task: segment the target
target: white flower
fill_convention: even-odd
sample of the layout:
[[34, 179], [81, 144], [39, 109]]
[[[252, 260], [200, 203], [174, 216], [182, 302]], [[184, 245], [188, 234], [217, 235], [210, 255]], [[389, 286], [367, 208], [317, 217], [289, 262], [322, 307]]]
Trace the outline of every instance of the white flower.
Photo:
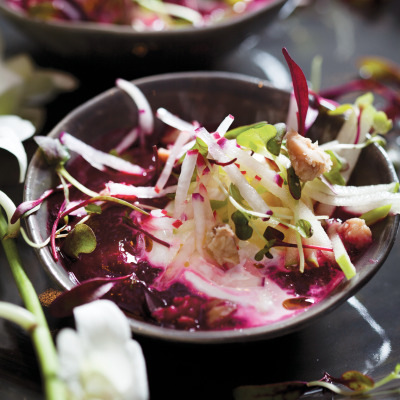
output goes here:
[[34, 134], [35, 128], [32, 123], [17, 116], [9, 115], [4, 116], [0, 116], [0, 147], [14, 154], [18, 161], [20, 172], [19, 182], [22, 183], [24, 179], [28, 162], [26, 153], [22, 141], [28, 138]]
[[146, 367], [142, 351], [139, 343], [132, 339], [129, 324], [124, 314], [113, 302], [106, 300], [98, 300], [73, 309], [77, 331], [66, 327], [57, 336], [57, 346], [60, 364], [60, 377], [66, 384], [72, 399], [120, 400], [145, 400], [149, 398]]
[[27, 167], [27, 156], [22, 142], [31, 137], [42, 126], [45, 119], [45, 110], [43, 106], [50, 101], [60, 92], [75, 90], [78, 85], [77, 80], [71, 75], [65, 72], [37, 67], [29, 56], [25, 54], [20, 54], [6, 60], [0, 55], [0, 96], [0, 147], [15, 155], [18, 161], [20, 173], [19, 182], [23, 183]]
[[17, 237], [20, 229], [20, 222], [19, 220], [13, 224], [11, 223], [11, 219], [16, 209], [16, 207], [14, 203], [4, 192], [0, 190], [0, 205], [4, 210], [6, 214], [8, 223], [7, 232], [6, 236], [9, 238]]

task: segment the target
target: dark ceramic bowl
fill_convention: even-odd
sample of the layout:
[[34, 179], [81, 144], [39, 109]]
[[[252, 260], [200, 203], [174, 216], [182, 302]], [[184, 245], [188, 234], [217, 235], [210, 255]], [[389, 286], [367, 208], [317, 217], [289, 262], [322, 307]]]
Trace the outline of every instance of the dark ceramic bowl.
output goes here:
[[[153, 110], [163, 107], [187, 120], [205, 121], [206, 125], [219, 122], [228, 114], [234, 115], [237, 126], [263, 120], [273, 123], [285, 121], [289, 102], [289, 93], [270, 86], [267, 82], [237, 74], [225, 73], [194, 72], [160, 75], [134, 81], [148, 98]], [[349, 281], [343, 281], [329, 297], [300, 314], [284, 321], [261, 327], [240, 330], [197, 332], [190, 332], [173, 330], [130, 319], [131, 328], [135, 333], [166, 340], [184, 342], [209, 343], [243, 341], [269, 338], [279, 336], [301, 328], [336, 308], [368, 282], [383, 264], [394, 242], [399, 220], [398, 216], [388, 218], [373, 226], [373, 235], [376, 239], [371, 246], [356, 263], [357, 275]], [[137, 109], [129, 97], [119, 89], [113, 88], [81, 106], [65, 118], [50, 132], [50, 136], [56, 137], [63, 131], [67, 131], [87, 142], [93, 141], [93, 131], [97, 135], [96, 139], [111, 132], [127, 132], [136, 124]], [[374, 144], [363, 150], [351, 183], [357, 185], [385, 183], [397, 180], [395, 172], [385, 152]], [[36, 153], [29, 167], [26, 181], [25, 200], [32, 200], [37, 198], [54, 183], [54, 175], [44, 164], [40, 155]], [[74, 286], [62, 264], [55, 263], [47, 247], [38, 251], [38, 255], [48, 273], [63, 289], [69, 289]], [[324, 114], [316, 122], [310, 134], [321, 141], [332, 139], [340, 128], [342, 121]], [[37, 213], [29, 217], [27, 223], [30, 234], [36, 242], [40, 242], [49, 235], [45, 226], [48, 216], [45, 205]], [[155, 127], [155, 135], [161, 131], [161, 123]]]
[[89, 22], [48, 22], [32, 18], [11, 9], [5, 4], [5, 0], [0, 0], [0, 12], [30, 38], [35, 39], [41, 48], [57, 56], [76, 59], [108, 62], [115, 64], [127, 60], [144, 61], [151, 66], [149, 62], [157, 60], [165, 65], [171, 63], [187, 65], [190, 60], [192, 64], [211, 60], [224, 54], [235, 48], [247, 37], [251, 34], [259, 31], [275, 18], [286, 0], [274, 0], [257, 11], [246, 13], [235, 18], [228, 18], [220, 23], [202, 28], [187, 28], [165, 31], [136, 32], [128, 26], [108, 25]]

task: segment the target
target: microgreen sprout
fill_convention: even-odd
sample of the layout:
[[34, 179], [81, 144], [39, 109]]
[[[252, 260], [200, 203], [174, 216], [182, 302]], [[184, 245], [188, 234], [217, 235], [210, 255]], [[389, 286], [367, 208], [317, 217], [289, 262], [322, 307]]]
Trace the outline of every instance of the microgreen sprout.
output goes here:
[[78, 258], [81, 253], [89, 253], [93, 252], [97, 244], [95, 235], [92, 229], [87, 225], [83, 223], [78, 223], [75, 227], [66, 237], [63, 243], [63, 251], [69, 256], [74, 258]]
[[4, 192], [0, 191], [0, 205], [6, 213], [8, 220], [8, 224], [7, 229], [0, 238], [1, 239], [13, 238], [19, 235], [20, 228], [20, 224], [19, 220], [14, 221], [12, 218], [16, 210], [16, 208], [13, 202]]
[[253, 233], [253, 230], [251, 226], [249, 226], [249, 221], [245, 214], [238, 210], [231, 215], [231, 218], [235, 226], [235, 233], [237, 237], [241, 240], [246, 240], [250, 239]]
[[283, 48], [282, 51], [290, 70], [294, 92], [297, 104], [298, 112], [297, 111], [298, 128], [298, 132], [303, 136], [306, 134], [305, 129], [306, 129], [305, 125], [309, 102], [309, 93], [308, 88], [307, 81], [302, 70], [294, 61], [290, 56], [286, 48]]
[[299, 200], [301, 197], [301, 184], [299, 178], [296, 174], [293, 167], [292, 166], [287, 169], [287, 179], [289, 190], [292, 196], [295, 200]]
[[[400, 364], [397, 364], [392, 372], [380, 380], [376, 382], [369, 376], [354, 370], [345, 372], [338, 378], [333, 377], [327, 372], [321, 380], [307, 382], [299, 381], [291, 381], [279, 383], [262, 385], [252, 385], [242, 386], [235, 388], [233, 394], [235, 400], [253, 400], [257, 399], [266, 400], [280, 400], [287, 399], [296, 400], [300, 398], [312, 389], [318, 387], [322, 389], [345, 397], [362, 398], [365, 396], [373, 395], [380, 396], [381, 393], [377, 390], [394, 380], [400, 379]], [[340, 387], [344, 385], [347, 389]], [[394, 390], [398, 393], [398, 388]]]

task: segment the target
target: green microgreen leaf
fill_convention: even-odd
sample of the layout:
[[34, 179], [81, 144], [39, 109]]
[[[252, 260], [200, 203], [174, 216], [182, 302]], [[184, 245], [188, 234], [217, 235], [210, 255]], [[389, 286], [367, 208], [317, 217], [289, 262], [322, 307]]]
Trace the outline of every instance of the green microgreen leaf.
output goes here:
[[253, 233], [253, 229], [249, 226], [249, 221], [245, 214], [238, 210], [231, 215], [232, 220], [235, 225], [235, 233], [237, 237], [241, 240], [246, 240], [250, 239]]
[[341, 377], [340, 382], [344, 385], [355, 391], [360, 391], [371, 390], [374, 386], [374, 382], [372, 378], [358, 371], [348, 371], [343, 373]]
[[284, 240], [284, 236], [283, 232], [279, 231], [279, 230], [274, 228], [270, 226], [268, 226], [265, 230], [263, 235], [265, 239], [269, 241], [274, 239], [279, 241], [283, 241]]
[[85, 208], [86, 212], [90, 214], [100, 214], [102, 213], [102, 209], [100, 205], [94, 204], [88, 204]]
[[267, 244], [260, 250], [259, 250], [253, 258], [257, 261], [261, 261], [264, 257], [264, 256], [270, 259], [274, 258], [270, 252], [270, 250], [277, 242], [281, 243], [284, 239], [284, 233], [270, 226], [268, 226], [265, 230], [263, 234], [263, 237], [267, 240]]
[[242, 133], [250, 129], [256, 129], [263, 126], [267, 124], [267, 122], [263, 121], [252, 124], [238, 127], [229, 131], [225, 133], [224, 137], [228, 139], [235, 139]]
[[329, 110], [328, 113], [330, 115], [335, 116], [344, 114], [347, 111], [354, 108], [352, 104], [343, 104], [337, 107], [337, 108], [333, 110]]
[[289, 190], [292, 196], [295, 200], [299, 200], [301, 197], [301, 187], [300, 180], [296, 174], [293, 167], [292, 166], [287, 169], [287, 178]]
[[226, 200], [215, 200], [211, 199], [210, 202], [211, 207], [213, 211], [220, 209], [228, 204], [228, 198], [224, 199]]
[[381, 111], [376, 111], [373, 118], [373, 127], [375, 131], [379, 133], [384, 134], [391, 130], [393, 126], [393, 124], [392, 120], [388, 119], [388, 118], [385, 112]]
[[95, 235], [92, 229], [88, 225], [84, 224], [78, 224], [67, 236], [63, 244], [63, 251], [69, 256], [74, 258], [78, 258], [81, 253], [90, 253], [94, 251], [97, 244]]
[[[208, 152], [208, 147], [207, 145], [201, 138], [197, 137], [195, 143], [190, 150], [198, 150], [199, 154], [203, 156], [205, 158], [207, 158]], [[179, 159], [178, 163], [180, 163], [181, 164], [186, 155], [186, 153]]]
[[297, 230], [303, 238], [310, 238], [313, 234], [313, 232], [312, 227], [310, 222], [303, 219], [299, 219], [296, 224]]
[[255, 152], [265, 149], [269, 140], [275, 137], [277, 133], [277, 130], [275, 126], [265, 123], [261, 123], [256, 126], [244, 131], [237, 136], [237, 143], [241, 146], [248, 148]]
[[272, 259], [273, 257], [271, 253], [270, 254], [270, 249], [274, 246], [275, 242], [275, 240], [270, 240], [272, 241], [268, 241], [266, 245], [260, 250], [255, 254], [254, 259], [257, 261], [261, 261], [264, 257], [264, 256], [268, 258], [268, 259]]
[[374, 101], [374, 96], [370, 91], [359, 96], [355, 101], [355, 105], [359, 107], [360, 108], [365, 108], [372, 105]]
[[323, 174], [326, 179], [332, 184], [342, 185], [342, 186], [347, 184], [341, 173], [342, 167], [343, 169], [343, 164], [340, 159], [333, 151], [330, 150], [324, 151], [329, 155], [332, 162], [332, 166], [329, 172], [327, 172]]
[[201, 155], [206, 158], [208, 154], [208, 147], [207, 145], [201, 138], [197, 137], [195, 143], [192, 148], [191, 150], [198, 150], [200, 155]]
[[286, 132], [286, 125], [283, 123], [279, 123], [274, 125], [276, 129], [276, 135], [267, 142], [267, 150], [272, 154], [276, 156], [279, 156], [283, 139], [284, 136]]
[[176, 195], [176, 193], [167, 193], [166, 196], [168, 199], [173, 200], [175, 199]]
[[230, 196], [240, 204], [243, 205], [244, 199], [240, 193], [239, 188], [238, 190], [237, 186], [232, 183], [231, 183], [229, 188], [229, 192]]

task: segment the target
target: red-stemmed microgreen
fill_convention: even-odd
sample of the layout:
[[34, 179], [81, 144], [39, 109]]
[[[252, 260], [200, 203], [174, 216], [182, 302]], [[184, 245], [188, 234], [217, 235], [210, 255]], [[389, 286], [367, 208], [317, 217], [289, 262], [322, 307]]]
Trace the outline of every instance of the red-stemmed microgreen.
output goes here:
[[238, 210], [236, 210], [231, 216], [231, 218], [235, 226], [235, 233], [237, 237], [241, 240], [246, 240], [250, 239], [253, 233], [253, 229], [249, 224], [249, 220], [247, 216], [245, 214]]
[[[270, 251], [273, 247], [297, 248], [299, 244], [284, 242], [284, 233], [270, 226], [268, 226], [265, 231], [263, 235], [267, 242], [263, 248], [258, 251], [254, 257], [255, 261], [261, 261], [265, 257], [272, 259], [273, 257]], [[300, 219], [294, 228], [299, 235], [306, 238], [310, 238], [312, 235], [312, 229], [311, 224], [307, 221]], [[308, 249], [315, 250], [332, 252], [334, 250], [332, 248], [319, 246], [314, 245], [302, 244], [302, 249]]]
[[126, 218], [126, 216], [123, 220], [124, 222], [134, 229], [140, 232], [155, 242], [160, 244], [168, 248], [172, 245], [158, 238], [154, 235], [144, 229], [138, 224], [137, 224], [130, 218]]
[[303, 72], [299, 66], [295, 63], [289, 54], [286, 48], [283, 48], [282, 51], [289, 68], [291, 75], [294, 93], [296, 99], [298, 110], [297, 115], [298, 127], [298, 131], [301, 135], [305, 136], [305, 124], [309, 103], [309, 93], [308, 88], [307, 81]]
[[223, 167], [233, 164], [237, 161], [237, 158], [233, 158], [232, 160], [225, 162], [220, 162], [213, 160], [212, 159], [208, 160], [211, 164], [213, 164]]
[[51, 230], [50, 239], [51, 250], [53, 257], [55, 261], [58, 261], [58, 257], [56, 245], [56, 234], [58, 225], [60, 221], [64, 216], [63, 215], [66, 205], [66, 201], [64, 200], [61, 205], [59, 209]]
[[265, 238], [267, 242], [265, 246], [260, 250], [259, 250], [253, 258], [257, 261], [261, 261], [264, 257], [264, 256], [270, 259], [274, 258], [270, 252], [271, 248], [275, 246], [277, 242], [281, 243], [282, 242], [284, 238], [284, 233], [270, 226], [268, 226], [265, 230], [263, 236]]
[[59, 190], [64, 188], [63, 186], [59, 186], [54, 189], [50, 189], [45, 191], [38, 199], [29, 201], [25, 201], [18, 205], [16, 209], [11, 218], [10, 222], [13, 223], [17, 222], [21, 217], [26, 217], [32, 213], [37, 211], [45, 200], [54, 193]]
[[73, 212], [92, 203], [101, 202], [109, 202], [118, 204], [139, 212], [145, 215], [149, 215], [148, 212], [141, 209], [133, 204], [121, 199], [115, 197], [107, 196], [100, 196], [98, 195], [85, 200], [67, 209], [66, 208], [66, 202], [64, 201], [61, 206], [56, 218], [53, 224], [51, 232], [50, 240], [52, 251], [53, 258], [58, 262], [58, 258], [55, 240], [57, 236], [57, 228], [60, 220], [66, 217]]

